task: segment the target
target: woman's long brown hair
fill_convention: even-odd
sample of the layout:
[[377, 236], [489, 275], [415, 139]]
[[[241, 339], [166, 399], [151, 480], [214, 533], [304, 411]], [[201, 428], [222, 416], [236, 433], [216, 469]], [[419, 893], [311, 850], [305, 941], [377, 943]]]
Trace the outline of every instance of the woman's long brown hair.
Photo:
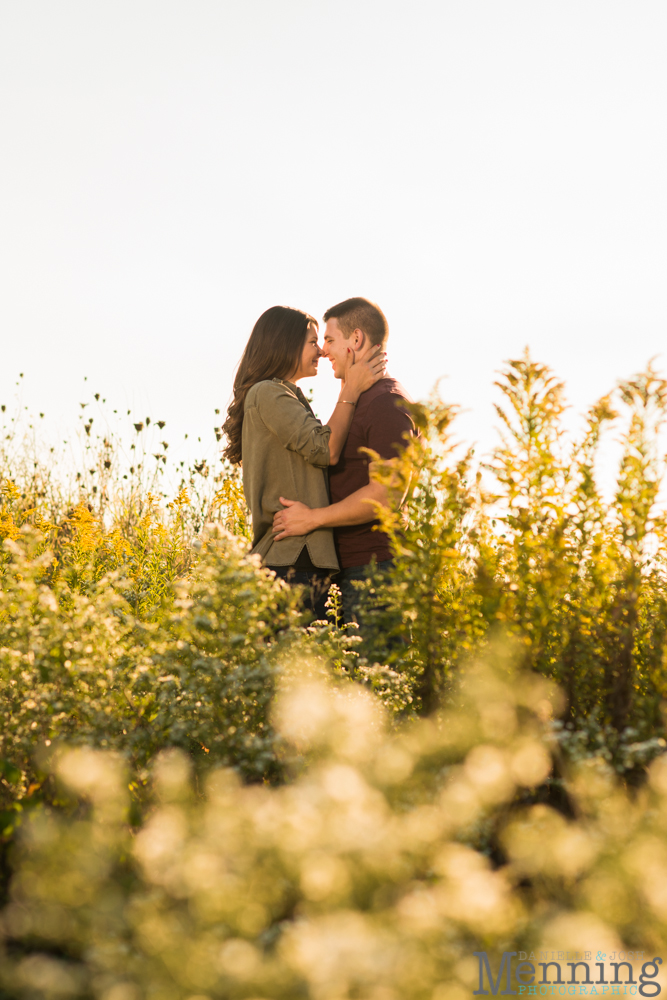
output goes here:
[[318, 322], [311, 316], [301, 310], [280, 306], [274, 306], [265, 311], [256, 322], [243, 354], [235, 377], [233, 399], [228, 409], [227, 418], [222, 428], [228, 442], [222, 455], [235, 465], [242, 461], [242, 429], [245, 399], [248, 391], [255, 384], [261, 381], [274, 378], [289, 378], [298, 370], [309, 324]]

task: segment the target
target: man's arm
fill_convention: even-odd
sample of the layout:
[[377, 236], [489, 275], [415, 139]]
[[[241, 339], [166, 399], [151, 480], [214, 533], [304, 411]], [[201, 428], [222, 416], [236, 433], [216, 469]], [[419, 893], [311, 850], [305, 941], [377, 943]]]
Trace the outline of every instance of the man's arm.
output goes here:
[[285, 509], [276, 513], [273, 520], [274, 539], [278, 540], [295, 535], [303, 535], [323, 527], [336, 527], [363, 524], [376, 520], [375, 502], [387, 507], [389, 492], [387, 487], [375, 482], [371, 482], [340, 501], [326, 507], [312, 509], [300, 502], [281, 497], [279, 501], [285, 505]]

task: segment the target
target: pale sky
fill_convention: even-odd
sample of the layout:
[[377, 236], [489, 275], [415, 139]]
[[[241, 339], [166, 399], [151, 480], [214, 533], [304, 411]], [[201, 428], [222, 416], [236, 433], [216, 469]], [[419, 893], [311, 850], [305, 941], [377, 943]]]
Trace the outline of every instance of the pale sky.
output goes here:
[[[254, 320], [276, 302], [304, 308], [319, 317], [328, 306], [353, 294], [374, 298], [390, 319], [390, 371], [419, 399], [442, 374], [444, 396], [468, 409], [459, 432], [487, 448], [491, 441], [494, 370], [526, 345], [568, 382], [571, 401], [580, 409], [664, 350], [667, 315], [667, 3], [650, 0], [229, 0], [0, 0], [0, 402], [9, 401], [19, 372], [25, 372], [25, 401], [61, 427], [74, 422], [85, 384], [117, 405], [166, 419], [171, 434], [207, 434], [229, 400], [233, 373]], [[326, 420], [335, 385], [326, 365], [314, 385], [318, 412]]]

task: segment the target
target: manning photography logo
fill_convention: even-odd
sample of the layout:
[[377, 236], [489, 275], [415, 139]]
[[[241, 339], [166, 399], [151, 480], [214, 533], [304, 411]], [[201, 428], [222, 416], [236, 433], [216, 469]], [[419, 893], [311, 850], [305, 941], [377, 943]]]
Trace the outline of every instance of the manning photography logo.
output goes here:
[[654, 957], [645, 961], [646, 953], [637, 951], [607, 953], [598, 951], [594, 959], [591, 951], [575, 951], [503, 952], [493, 965], [486, 951], [473, 953], [479, 962], [479, 988], [474, 991], [474, 995], [593, 996], [628, 996], [657, 997], [662, 991], [657, 979], [662, 958]]

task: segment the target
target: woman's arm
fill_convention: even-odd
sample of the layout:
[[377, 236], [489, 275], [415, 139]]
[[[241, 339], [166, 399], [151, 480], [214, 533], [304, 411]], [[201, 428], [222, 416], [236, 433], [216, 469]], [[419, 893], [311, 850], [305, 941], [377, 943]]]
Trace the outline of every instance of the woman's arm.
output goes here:
[[386, 368], [386, 355], [380, 345], [367, 358], [360, 362], [356, 361], [354, 349], [348, 348], [348, 363], [337, 403], [327, 423], [332, 432], [329, 441], [330, 465], [337, 464], [341, 456], [353, 418], [359, 396], [384, 376]]
[[326, 469], [330, 463], [329, 441], [331, 434], [331, 428], [325, 425], [306, 408], [292, 389], [279, 379], [265, 381], [250, 390], [246, 404], [246, 413], [244, 419], [244, 434], [249, 413], [254, 407], [267, 429], [275, 435], [277, 446], [299, 454], [307, 463], [316, 467]]

